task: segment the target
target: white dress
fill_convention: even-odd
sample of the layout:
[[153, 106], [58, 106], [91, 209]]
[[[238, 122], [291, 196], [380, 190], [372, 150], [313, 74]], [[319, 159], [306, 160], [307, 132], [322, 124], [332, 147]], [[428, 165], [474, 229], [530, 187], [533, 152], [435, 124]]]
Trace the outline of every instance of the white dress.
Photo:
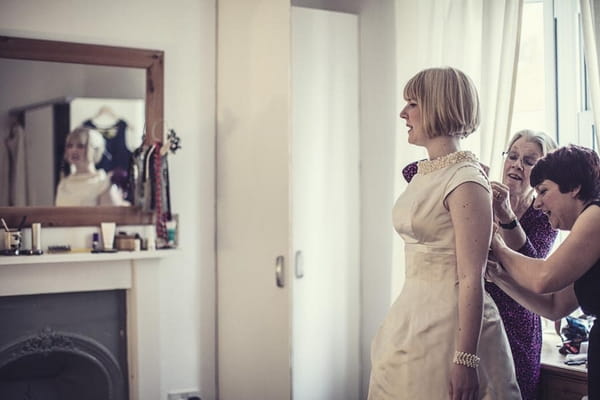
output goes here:
[[[473, 153], [461, 151], [433, 160], [420, 162], [418, 171], [396, 203], [393, 210], [393, 225], [405, 242], [406, 280], [402, 291], [390, 309], [372, 344], [371, 355], [372, 367], [369, 389], [369, 400], [398, 399], [440, 400], [449, 398], [450, 373], [456, 347], [458, 316], [458, 286], [454, 230], [449, 212], [445, 207], [445, 199], [456, 187], [465, 182], [475, 182], [490, 191], [489, 183]], [[483, 319], [478, 351], [481, 361], [478, 369], [480, 385], [479, 398], [489, 400], [504, 400], [521, 399], [509, 346], [498, 311], [491, 297], [484, 291]]]
[[95, 206], [99, 204], [99, 196], [110, 188], [111, 184], [110, 178], [103, 169], [99, 169], [93, 172], [82, 174], [74, 174], [66, 176], [61, 179], [57, 188], [57, 192], [55, 202], [55, 206]]

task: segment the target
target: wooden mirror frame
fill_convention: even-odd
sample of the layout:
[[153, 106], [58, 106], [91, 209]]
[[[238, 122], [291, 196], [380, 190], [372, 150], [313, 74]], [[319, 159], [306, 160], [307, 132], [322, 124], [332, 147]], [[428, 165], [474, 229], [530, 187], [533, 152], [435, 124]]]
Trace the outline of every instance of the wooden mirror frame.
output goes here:
[[[145, 143], [150, 144], [163, 139], [164, 67], [164, 51], [89, 44], [0, 36], [0, 58], [96, 65], [135, 68], [145, 69], [146, 76], [145, 117], [146, 130]], [[115, 222], [119, 225], [153, 224], [153, 213], [143, 212], [138, 208], [132, 206], [126, 207], [104, 207], [0, 207], [0, 215], [10, 227], [16, 227], [23, 216], [28, 217], [25, 226], [37, 221], [46, 226], [94, 226], [107, 221]]]

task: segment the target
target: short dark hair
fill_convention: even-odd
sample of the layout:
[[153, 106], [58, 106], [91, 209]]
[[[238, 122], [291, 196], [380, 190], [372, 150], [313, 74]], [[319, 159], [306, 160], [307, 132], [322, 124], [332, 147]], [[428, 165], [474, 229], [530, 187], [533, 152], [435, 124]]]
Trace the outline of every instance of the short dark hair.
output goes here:
[[578, 145], [569, 144], [569, 145], [561, 147], [549, 153], [537, 161], [531, 172], [530, 179], [531, 186], [535, 187], [543, 181], [547, 179], [556, 183], [559, 187], [560, 193], [566, 193], [580, 186], [580, 188], [577, 198], [584, 201], [597, 200], [600, 196], [600, 160], [598, 155], [594, 150]]

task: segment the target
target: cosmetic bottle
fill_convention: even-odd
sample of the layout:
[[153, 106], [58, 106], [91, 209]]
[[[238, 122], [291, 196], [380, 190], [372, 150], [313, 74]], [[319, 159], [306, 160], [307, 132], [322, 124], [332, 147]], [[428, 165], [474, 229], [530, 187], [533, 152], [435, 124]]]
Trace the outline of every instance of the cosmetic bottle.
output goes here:
[[41, 241], [41, 223], [32, 223], [31, 228], [31, 254], [38, 255], [44, 254], [43, 253]]
[[92, 250], [94, 251], [98, 251], [99, 249], [99, 235], [96, 231], [92, 236]]

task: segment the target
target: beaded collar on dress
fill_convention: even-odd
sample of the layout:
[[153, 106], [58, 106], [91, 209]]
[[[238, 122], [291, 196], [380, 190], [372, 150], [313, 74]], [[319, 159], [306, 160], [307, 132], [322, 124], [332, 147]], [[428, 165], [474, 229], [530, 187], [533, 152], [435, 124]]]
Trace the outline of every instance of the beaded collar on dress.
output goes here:
[[476, 155], [470, 151], [458, 151], [430, 160], [422, 160], [418, 162], [418, 174], [424, 175], [449, 166], [462, 162], [478, 162]]

